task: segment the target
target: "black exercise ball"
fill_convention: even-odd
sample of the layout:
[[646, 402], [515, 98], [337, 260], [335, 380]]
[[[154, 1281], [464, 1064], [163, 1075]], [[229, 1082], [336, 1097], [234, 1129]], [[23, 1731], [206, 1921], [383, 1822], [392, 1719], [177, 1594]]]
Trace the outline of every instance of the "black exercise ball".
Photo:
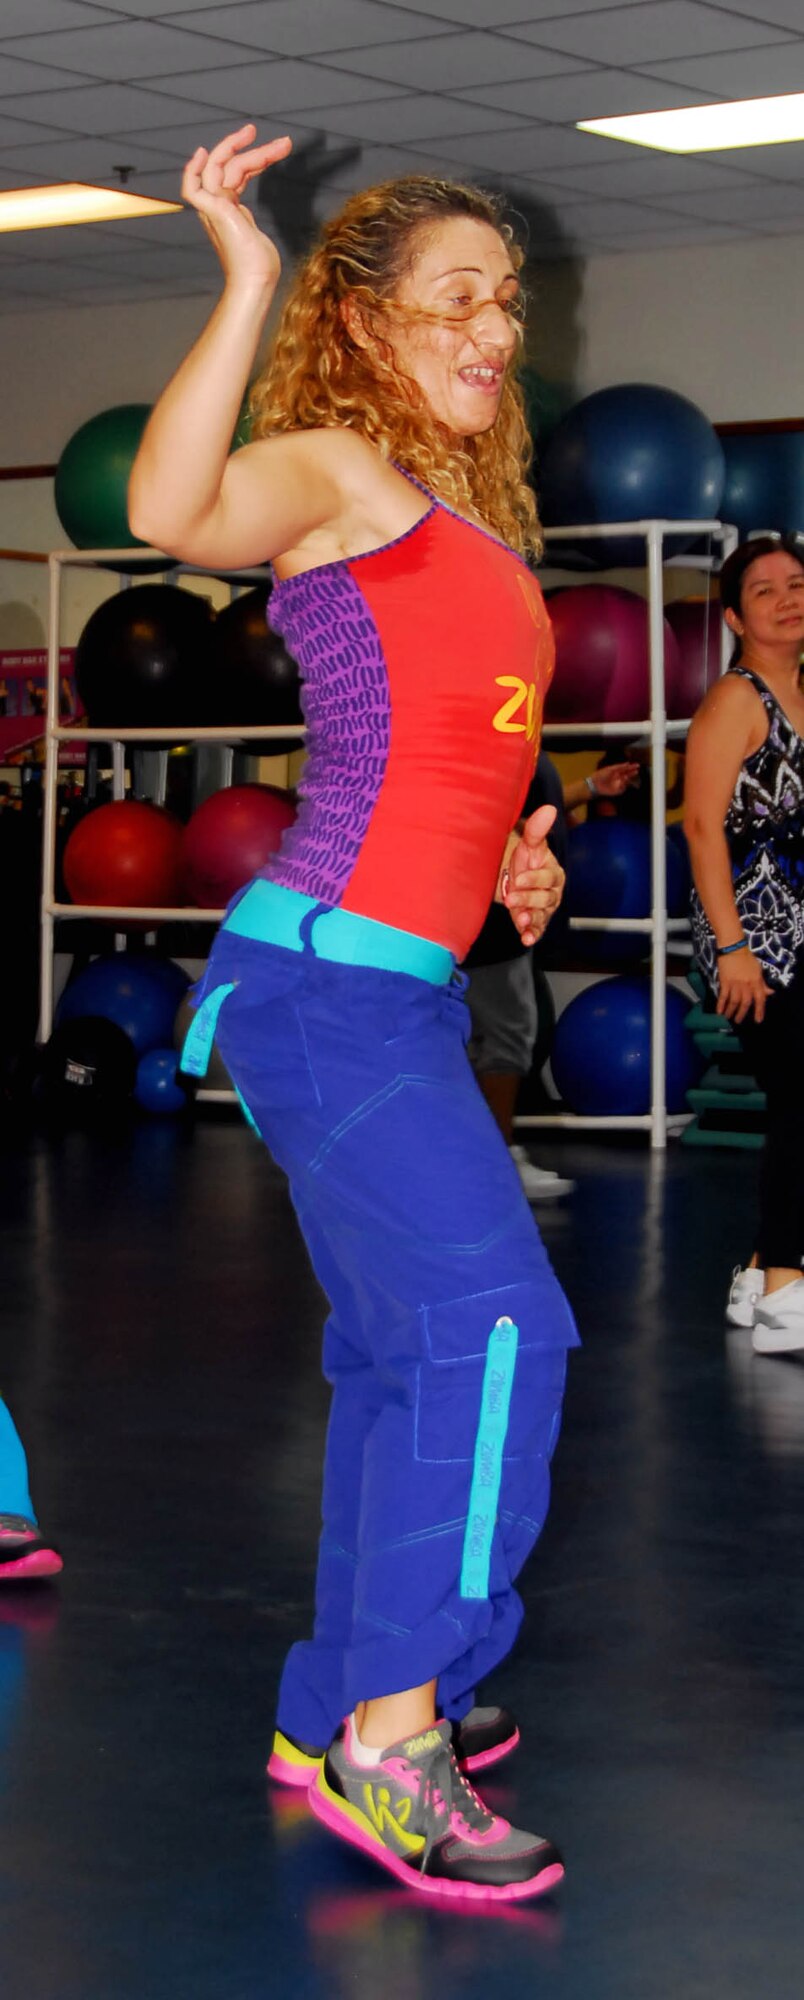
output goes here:
[[75, 664], [77, 687], [92, 726], [152, 726], [203, 723], [206, 718], [212, 624], [211, 610], [203, 597], [171, 585], [148, 583], [124, 588], [103, 602], [91, 615], [77, 644]]
[[[261, 585], [239, 594], [215, 619], [212, 644], [214, 722], [274, 726], [302, 722], [299, 669], [281, 640], [267, 624], [268, 585]], [[294, 738], [285, 743], [269, 741], [266, 747], [276, 749], [294, 747]]]
[[45, 1049], [42, 1067], [42, 1083], [47, 1106], [59, 1118], [78, 1123], [119, 1115], [132, 1097], [137, 1073], [137, 1055], [130, 1038], [115, 1024], [101, 1016], [83, 1015], [58, 1023]]

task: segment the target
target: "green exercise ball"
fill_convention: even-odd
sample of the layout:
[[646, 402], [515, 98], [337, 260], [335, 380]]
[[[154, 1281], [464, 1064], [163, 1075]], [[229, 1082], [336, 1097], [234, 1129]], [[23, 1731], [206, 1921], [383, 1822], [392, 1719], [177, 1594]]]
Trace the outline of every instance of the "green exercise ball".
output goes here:
[[60, 458], [55, 477], [55, 502], [61, 525], [78, 548], [132, 548], [144, 546], [130, 531], [127, 510], [127, 488], [131, 469], [151, 409], [147, 404], [126, 404], [107, 409], [83, 424], [68, 442]]

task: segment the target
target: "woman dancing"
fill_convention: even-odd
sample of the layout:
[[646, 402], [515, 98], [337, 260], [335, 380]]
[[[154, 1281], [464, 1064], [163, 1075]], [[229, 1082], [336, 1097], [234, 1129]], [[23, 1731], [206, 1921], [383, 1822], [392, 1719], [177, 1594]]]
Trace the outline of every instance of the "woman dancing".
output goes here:
[[541, 594], [526, 559], [540, 548], [521, 401], [512, 375], [520, 338], [519, 251], [492, 201], [477, 190], [414, 175], [352, 197], [294, 277], [252, 404], [254, 442], [230, 458], [229, 446], [280, 271], [277, 253], [240, 200], [247, 183], [291, 150], [288, 138], [258, 147], [249, 125], [189, 162], [182, 187], [218, 251], [226, 283], [210, 322], [153, 411], [132, 476], [129, 511], [136, 534], [208, 569], [274, 564], [270, 619], [300, 661], [309, 738], [299, 814], [279, 853], [229, 910], [199, 991], [184, 1066], [201, 1071], [213, 1032], [250, 1118], [285, 1171], [316, 1273], [330, 1300], [323, 1364], [332, 1389], [313, 1638], [292, 1647], [282, 1676], [271, 1770], [277, 1779], [310, 1785], [310, 1806], [333, 1830], [418, 1889], [466, 1902], [538, 1895], [561, 1879], [562, 1863], [551, 1842], [512, 1827], [483, 1804], [464, 1775], [514, 1746], [517, 1725], [503, 1711], [474, 1708], [474, 1685], [508, 1653], [522, 1618], [514, 1580], [543, 1525], [573, 1324], [503, 1142], [467, 1064], [468, 1016], [456, 971], [494, 896], [506, 901], [523, 942], [534, 943], [560, 898], [562, 874], [545, 847], [551, 808], [516, 827], [533, 768], [554, 648]]

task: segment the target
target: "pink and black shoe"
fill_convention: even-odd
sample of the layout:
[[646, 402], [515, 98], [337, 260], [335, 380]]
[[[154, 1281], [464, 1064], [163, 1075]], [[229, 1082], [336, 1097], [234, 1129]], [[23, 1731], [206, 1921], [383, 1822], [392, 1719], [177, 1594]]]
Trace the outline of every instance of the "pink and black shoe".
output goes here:
[[546, 1894], [562, 1881], [565, 1868], [552, 1842], [514, 1827], [486, 1807], [458, 1766], [447, 1721], [377, 1753], [377, 1762], [358, 1761], [351, 1717], [337, 1734], [311, 1784], [307, 1798], [314, 1814], [335, 1833], [417, 1892], [466, 1907], [481, 1901], [505, 1904]]
[[[491, 1767], [512, 1753], [520, 1741], [520, 1732], [514, 1719], [507, 1710], [497, 1707], [474, 1707], [461, 1722], [452, 1723], [452, 1744], [460, 1771], [473, 1773]], [[326, 1750], [304, 1743], [277, 1729], [267, 1767], [268, 1775], [279, 1784], [308, 1788], [323, 1761]]]
[[63, 1559], [56, 1549], [42, 1536], [38, 1528], [25, 1516], [0, 1513], [0, 1586], [9, 1583], [43, 1580], [57, 1576], [63, 1570]]

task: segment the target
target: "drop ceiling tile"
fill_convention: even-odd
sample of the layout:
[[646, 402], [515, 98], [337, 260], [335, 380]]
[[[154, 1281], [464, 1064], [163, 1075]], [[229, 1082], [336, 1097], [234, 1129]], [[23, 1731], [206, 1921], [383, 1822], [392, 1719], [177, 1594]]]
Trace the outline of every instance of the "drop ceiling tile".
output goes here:
[[775, 186], [771, 198], [767, 186], [725, 189], [660, 197], [656, 205], [671, 207], [684, 214], [706, 221], [725, 221], [743, 229], [752, 224], [761, 226], [798, 220], [804, 228], [804, 186]]
[[681, 60], [650, 65], [652, 75], [694, 88], [695, 94], [708, 93], [710, 97], [733, 98], [752, 98], [775, 94], [804, 90], [804, 35], [796, 40], [754, 49], [750, 52], [708, 57], [695, 61]]
[[524, 72], [535, 77], [578, 66], [565, 58], [548, 52], [534, 51], [525, 56], [521, 46], [494, 33], [453, 33], [427, 39], [389, 45], [380, 49], [356, 50], [327, 59], [331, 65], [409, 88], [453, 92], [477, 85], [503, 84], [521, 77]]
[[[157, 94], [143, 88], [110, 83], [96, 83], [90, 86], [61, 89], [56, 100], [50, 93], [32, 93], [15, 100], [16, 108], [33, 122], [59, 129], [89, 136], [120, 135], [130, 130], [162, 125], [173, 116], [187, 119], [189, 115], [187, 102], [163, 93]], [[0, 132], [4, 132], [6, 111], [12, 108], [8, 99], [0, 98]], [[209, 115], [205, 107], [201, 115], [206, 119]]]
[[705, 95], [623, 70], [605, 69], [588, 69], [576, 74], [499, 86], [492, 92], [461, 92], [462, 102], [487, 103], [492, 94], [499, 108], [537, 119], [561, 122], [616, 115], [621, 113], [662, 110], [684, 105]]
[[437, 143], [437, 151], [444, 159], [475, 171], [486, 170], [502, 176], [524, 174], [531, 175], [569, 165], [584, 165], [598, 161], [621, 162], [623, 153], [622, 143], [579, 132], [572, 127], [520, 125], [516, 128], [456, 139], [445, 138]]
[[[487, 27], [489, 19], [490, 8], [487, 0], [406, 0], [406, 5], [411, 11], [453, 22], [464, 28], [468, 26]], [[509, 26], [525, 26], [555, 16], [560, 10], [560, 0], [499, 0], [496, 28], [508, 30]], [[571, 0], [573, 13], [593, 13], [602, 5], [610, 5], [610, 0]], [[641, 0], [627, 0], [627, 4], [641, 4]]]
[[102, 6], [83, 4], [83, 0], [3, 0], [0, 16], [0, 44], [16, 36], [39, 35], [68, 29], [99, 25], [105, 20], [111, 21], [120, 16]]
[[[55, 265], [49, 262], [26, 260], [16, 265], [13, 276], [30, 296], [53, 297], [64, 296], [85, 288], [87, 274], [81, 266], [76, 264]], [[2, 282], [7, 286], [13, 273], [4, 267], [2, 273]]]
[[[47, 118], [42, 122], [22, 120], [12, 115], [9, 105], [5, 104], [0, 107], [0, 161], [14, 148], [29, 145], [33, 146], [49, 139], [53, 128]], [[48, 98], [49, 102], [53, 108], [53, 98]]]
[[386, 95], [380, 102], [317, 111], [317, 121], [323, 130], [349, 138], [411, 146], [423, 141], [433, 143], [434, 150], [441, 151], [441, 140], [448, 136], [504, 130], [510, 122], [506, 114], [497, 114], [482, 107], [470, 107], [451, 98], [412, 93], [404, 97]]
[[663, 254], [691, 247], [731, 242], [737, 245], [744, 240], [743, 233], [725, 225], [698, 226], [690, 222], [675, 229], [662, 229], [660, 235], [651, 230], [637, 232], [596, 242], [591, 234], [583, 245], [588, 255], [598, 256], [608, 254], [633, 255], [643, 252], [652, 253], [660, 249]]
[[54, 180], [90, 180], [117, 185], [119, 181], [116, 167], [129, 164], [140, 170], [127, 184], [132, 192], [136, 192], [141, 174], [147, 167], [154, 171], [163, 165], [173, 169], [175, 185], [178, 186], [173, 158], [157, 147], [138, 145], [133, 159], [128, 138], [89, 138], [68, 134], [56, 139], [45, 133], [37, 144], [13, 145], [0, 158], [12, 164], [17, 174], [17, 185], [22, 179], [37, 178]]
[[592, 202], [574, 202], [561, 212], [563, 225], [571, 232], [583, 235], [591, 229], [618, 236], [638, 230], [646, 231], [654, 227], [659, 234], [666, 228], [671, 229], [678, 218], [635, 202], [631, 203], [615, 200], [602, 199]]
[[556, 176], [556, 183], [565, 193], [584, 192], [593, 195], [637, 198], [671, 194], [676, 190], [690, 192], [700, 189], [734, 188], [745, 184], [748, 176], [739, 176], [731, 169], [708, 164], [709, 160], [717, 161], [718, 155], [710, 155], [704, 160], [684, 156], [650, 153], [643, 149], [629, 148], [623, 150], [635, 156], [615, 163], [561, 169]]
[[746, 13], [753, 19], [780, 28], [786, 28], [793, 34], [802, 32], [802, 19], [801, 0], [739, 0], [740, 11]]
[[776, 183], [797, 182], [804, 178], [804, 141], [759, 147], [724, 150], [708, 157], [716, 158], [722, 166], [738, 169], [754, 178]]
[[[16, 243], [19, 260], [61, 265], [94, 263], [130, 249], [134, 253], [142, 253], [146, 246], [137, 232], [137, 218], [113, 224], [79, 224], [58, 228], [12, 232], [0, 238], [0, 242]], [[165, 243], [173, 244], [171, 223], [182, 219], [167, 217], [155, 219], [155, 226], [166, 232]]]
[[603, 63], [639, 67], [669, 58], [691, 58], [722, 50], [745, 49], [784, 38], [785, 31], [752, 22], [741, 14], [687, 0], [646, 0], [636, 8], [629, 6], [605, 7], [592, 15], [576, 16], [570, 8], [565, 15], [540, 24], [532, 39], [549, 48]]
[[63, 70], [38, 61], [23, 60], [10, 53], [11, 44], [6, 43], [5, 47], [0, 46], [0, 98], [16, 99], [29, 92], [47, 92], [61, 89], [73, 81]]
[[[131, 21], [48, 35], [47, 52], [50, 63], [84, 77], [131, 83], [141, 80], [156, 80], [176, 74], [214, 69], [248, 57], [248, 45], [239, 50], [228, 41], [200, 35], [189, 35], [156, 22]], [[39, 44], [38, 37], [32, 35], [14, 43], [14, 52], [33, 56]]]
[[[405, 8], [377, 4], [377, 0], [337, 0], [337, 6], [322, 4], [322, 0], [227, 0], [227, 4], [197, 10], [197, 0], [192, 0], [193, 10], [177, 17], [183, 28], [247, 43], [251, 48], [289, 56], [313, 56], [351, 48], [363, 50], [389, 42], [444, 33], [444, 24], [437, 19], [431, 21]], [[165, 10], [168, 21], [173, 16], [170, 4]]]
[[296, 109], [305, 110], [349, 104], [367, 104], [376, 98], [384, 99], [390, 94], [388, 87], [374, 81], [333, 71], [316, 63], [278, 58], [273, 61], [262, 61], [225, 67], [214, 73], [170, 79], [170, 90], [198, 104], [227, 108], [241, 117], [278, 117], [283, 121], [277, 129], [286, 131], [286, 117]]

